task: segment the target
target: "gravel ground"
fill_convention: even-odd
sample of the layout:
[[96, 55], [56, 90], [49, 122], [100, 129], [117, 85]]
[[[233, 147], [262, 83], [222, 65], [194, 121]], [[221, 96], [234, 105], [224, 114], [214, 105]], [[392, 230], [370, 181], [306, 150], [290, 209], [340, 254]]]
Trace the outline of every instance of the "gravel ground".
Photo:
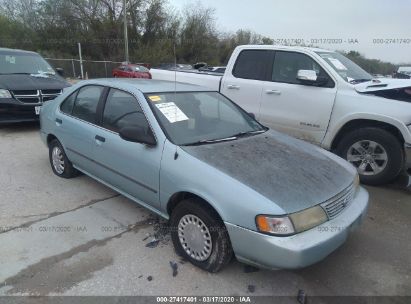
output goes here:
[[[303, 290], [307, 297], [339, 295], [352, 296], [411, 296], [411, 237], [410, 233], [411, 205], [410, 188], [404, 187], [409, 182], [405, 175], [397, 183], [384, 187], [366, 187], [370, 193], [369, 213], [361, 228], [351, 235], [346, 244], [320, 263], [298, 271], [269, 271], [255, 269], [234, 261], [219, 274], [210, 274], [196, 268], [176, 255], [162, 220], [106, 187], [84, 175], [71, 180], [60, 179], [52, 174], [48, 161], [48, 151], [40, 140], [36, 123], [20, 126], [0, 126], [0, 295], [102, 295], [106, 296], [163, 295], [188, 295], [291, 296], [288, 302], [297, 303], [298, 290]], [[406, 303], [407, 298], [395, 298], [395, 303]]]

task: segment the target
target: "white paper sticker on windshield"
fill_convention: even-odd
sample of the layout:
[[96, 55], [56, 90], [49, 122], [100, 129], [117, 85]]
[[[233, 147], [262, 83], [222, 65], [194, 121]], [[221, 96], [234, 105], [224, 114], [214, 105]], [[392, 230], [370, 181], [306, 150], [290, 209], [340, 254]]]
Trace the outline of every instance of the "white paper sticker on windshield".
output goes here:
[[328, 58], [329, 61], [333, 64], [336, 69], [341, 70], [348, 70], [338, 59], [332, 58]]
[[180, 121], [184, 121], [188, 120], [188, 118], [174, 102], [170, 102], [166, 103], [156, 104], [156, 106], [161, 112], [168, 120], [171, 123], [179, 122]]
[[10, 64], [15, 64], [15, 61], [16, 57], [12, 56], [5, 55], [7, 56], [5, 56], [6, 62], [12, 63]]

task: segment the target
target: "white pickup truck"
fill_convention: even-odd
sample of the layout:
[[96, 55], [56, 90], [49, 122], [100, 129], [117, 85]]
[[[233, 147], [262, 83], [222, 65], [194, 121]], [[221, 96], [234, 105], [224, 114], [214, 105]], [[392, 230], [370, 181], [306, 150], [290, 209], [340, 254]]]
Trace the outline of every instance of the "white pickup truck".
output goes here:
[[319, 145], [324, 148], [332, 151], [346, 159], [357, 168], [363, 183], [375, 185], [386, 183], [396, 178], [401, 171], [411, 167], [411, 80], [389, 79], [375, 79], [357, 65], [339, 53], [321, 49], [300, 47], [262, 46], [238, 46], [234, 51], [229, 62], [224, 76], [210, 74], [152, 69], [151, 72], [153, 79], [168, 80], [196, 84], [215, 89], [232, 100], [248, 112], [254, 114], [258, 121], [267, 126], [293, 136]]

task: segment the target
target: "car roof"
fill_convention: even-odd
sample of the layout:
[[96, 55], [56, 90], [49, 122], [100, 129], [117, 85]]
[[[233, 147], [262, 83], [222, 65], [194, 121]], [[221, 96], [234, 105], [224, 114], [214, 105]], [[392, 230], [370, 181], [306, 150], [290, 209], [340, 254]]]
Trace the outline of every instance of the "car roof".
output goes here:
[[97, 79], [82, 81], [77, 84], [83, 85], [88, 84], [104, 85], [102, 86], [116, 87], [120, 89], [137, 89], [144, 93], [152, 93], [175, 92], [173, 91], [181, 92], [185, 92], [216, 91], [205, 87], [185, 83], [169, 81], [142, 79], [115, 78], [114, 78], [109, 78], [105, 79]]
[[38, 53], [31, 51], [24, 50], [18, 49], [4, 48], [0, 48], [0, 52], [8, 53], [12, 53], [29, 54], [33, 54], [38, 55]]
[[335, 53], [334, 51], [318, 48], [312, 47], [292, 46], [272, 45], [242, 45], [244, 46], [240, 46], [237, 48], [244, 49], [260, 49], [279, 50], [297, 50], [304, 51], [323, 52]]

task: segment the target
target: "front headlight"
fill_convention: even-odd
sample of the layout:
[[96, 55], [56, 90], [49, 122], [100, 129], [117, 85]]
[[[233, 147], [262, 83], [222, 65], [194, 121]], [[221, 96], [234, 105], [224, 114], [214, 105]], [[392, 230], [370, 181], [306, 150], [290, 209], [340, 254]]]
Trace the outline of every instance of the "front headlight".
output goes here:
[[0, 98], [12, 98], [12, 97], [11, 93], [7, 90], [3, 89], [0, 89]]
[[294, 234], [302, 232], [308, 230], [317, 226], [327, 221], [328, 218], [324, 210], [320, 206], [316, 206], [311, 208], [295, 213], [282, 217], [271, 216], [265, 215], [258, 215], [256, 218], [256, 222], [259, 232], [280, 236], [285, 236]]

